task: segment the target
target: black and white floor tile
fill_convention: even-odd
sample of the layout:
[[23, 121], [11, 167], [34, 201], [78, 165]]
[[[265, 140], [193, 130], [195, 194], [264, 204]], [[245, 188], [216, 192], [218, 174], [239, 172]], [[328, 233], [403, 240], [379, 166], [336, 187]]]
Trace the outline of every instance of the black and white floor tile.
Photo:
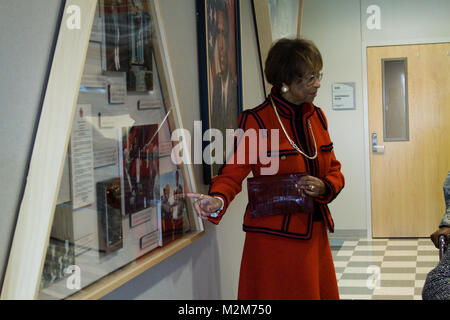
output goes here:
[[421, 300], [422, 289], [427, 275], [439, 262], [439, 252], [428, 238], [402, 239], [335, 239], [330, 240], [340, 295], [340, 299], [358, 299], [363, 300], [367, 299], [396, 300]]

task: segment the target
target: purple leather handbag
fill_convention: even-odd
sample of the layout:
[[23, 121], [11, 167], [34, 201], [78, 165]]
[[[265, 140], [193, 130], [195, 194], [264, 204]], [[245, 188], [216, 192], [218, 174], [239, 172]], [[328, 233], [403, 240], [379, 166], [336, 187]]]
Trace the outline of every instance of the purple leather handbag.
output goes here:
[[314, 209], [313, 200], [310, 196], [302, 196], [296, 186], [296, 184], [305, 173], [292, 173], [280, 175], [266, 175], [250, 178], [247, 181], [249, 204], [249, 211], [252, 218], [263, 217], [280, 214], [299, 213], [312, 213]]

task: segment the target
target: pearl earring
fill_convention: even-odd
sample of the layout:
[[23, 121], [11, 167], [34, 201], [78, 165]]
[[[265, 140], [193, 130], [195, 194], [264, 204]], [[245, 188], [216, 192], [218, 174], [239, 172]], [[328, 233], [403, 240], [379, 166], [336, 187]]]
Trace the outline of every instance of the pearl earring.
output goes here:
[[289, 91], [289, 87], [285, 85], [284, 84], [281, 88], [281, 90], [283, 93], [287, 93]]

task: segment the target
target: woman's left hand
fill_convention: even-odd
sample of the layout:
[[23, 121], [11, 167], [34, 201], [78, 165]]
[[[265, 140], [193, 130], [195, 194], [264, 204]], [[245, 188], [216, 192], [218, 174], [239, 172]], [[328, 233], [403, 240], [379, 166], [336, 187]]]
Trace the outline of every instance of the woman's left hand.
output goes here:
[[308, 176], [303, 176], [297, 183], [296, 185], [298, 189], [302, 196], [309, 195], [307, 196], [316, 197], [320, 196], [326, 193], [326, 189], [325, 185], [322, 180], [318, 178], [313, 176], [307, 175]]

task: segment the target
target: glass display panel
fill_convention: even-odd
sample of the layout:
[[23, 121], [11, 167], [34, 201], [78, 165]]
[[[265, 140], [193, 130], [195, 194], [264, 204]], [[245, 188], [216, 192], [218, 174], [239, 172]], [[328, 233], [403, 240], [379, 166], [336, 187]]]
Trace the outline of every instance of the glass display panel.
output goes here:
[[407, 92], [407, 58], [392, 59], [382, 61], [383, 69], [383, 106], [384, 128], [384, 141], [409, 141], [409, 136]]
[[39, 299], [63, 299], [73, 294], [141, 257], [184, 237], [202, 230], [202, 226], [184, 194], [188, 192], [195, 192], [192, 177], [184, 164], [172, 159], [172, 151], [176, 143], [170, 138], [178, 123], [174, 103], [169, 104], [157, 63], [155, 48], [157, 39], [154, 30], [155, 23], [149, 2], [145, 0], [99, 0], [92, 30], [63, 172], [47, 252], [40, 283]]

